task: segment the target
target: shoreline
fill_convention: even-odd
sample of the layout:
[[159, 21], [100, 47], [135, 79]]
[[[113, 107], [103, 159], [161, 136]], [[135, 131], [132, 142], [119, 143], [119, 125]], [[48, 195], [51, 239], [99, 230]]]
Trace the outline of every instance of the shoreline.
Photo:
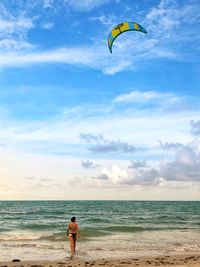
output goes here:
[[184, 255], [172, 255], [150, 256], [145, 256], [126, 258], [122, 257], [118, 259], [109, 259], [87, 260], [81, 259], [75, 256], [73, 257], [68, 257], [64, 259], [60, 260], [44, 260], [46, 261], [38, 260], [30, 261], [24, 260], [16, 262], [9, 261], [0, 261], [0, 267], [93, 267], [100, 267], [104, 266], [113, 267], [126, 267], [136, 266], [141, 267], [148, 266], [152, 267], [159, 266], [172, 266], [176, 267], [187, 266], [191, 266], [200, 267], [200, 253], [196, 254], [190, 254], [188, 253]]

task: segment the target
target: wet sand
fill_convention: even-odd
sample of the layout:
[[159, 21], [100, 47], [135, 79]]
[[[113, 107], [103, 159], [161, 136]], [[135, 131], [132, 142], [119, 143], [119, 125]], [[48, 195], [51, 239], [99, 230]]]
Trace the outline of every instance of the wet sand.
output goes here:
[[171, 255], [152, 257], [134, 257], [127, 259], [115, 259], [87, 260], [79, 259], [75, 257], [69, 257], [62, 260], [56, 261], [20, 261], [4, 262], [0, 262], [0, 267], [100, 267], [104, 266], [113, 267], [128, 267], [135, 266], [142, 267], [146, 266], [150, 267], [161, 266], [186, 267], [200, 267], [200, 254], [196, 255]]

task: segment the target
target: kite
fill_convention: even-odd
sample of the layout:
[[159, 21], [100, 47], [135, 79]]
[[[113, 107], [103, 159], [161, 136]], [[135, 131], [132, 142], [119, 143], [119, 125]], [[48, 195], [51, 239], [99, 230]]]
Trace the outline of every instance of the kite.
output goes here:
[[144, 33], [148, 33], [147, 32], [142, 26], [135, 22], [123, 22], [114, 27], [111, 31], [108, 37], [108, 46], [111, 53], [112, 53], [112, 46], [115, 39], [122, 33], [128, 31], [139, 31]]

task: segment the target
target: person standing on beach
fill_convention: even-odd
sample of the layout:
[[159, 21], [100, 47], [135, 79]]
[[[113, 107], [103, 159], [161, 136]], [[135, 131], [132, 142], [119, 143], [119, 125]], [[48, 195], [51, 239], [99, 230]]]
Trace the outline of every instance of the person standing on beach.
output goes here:
[[67, 230], [67, 234], [69, 238], [70, 244], [71, 253], [73, 254], [75, 251], [76, 247], [76, 243], [77, 237], [80, 238], [80, 234], [79, 227], [76, 221], [76, 217], [72, 217], [71, 219], [71, 223], [69, 223]]

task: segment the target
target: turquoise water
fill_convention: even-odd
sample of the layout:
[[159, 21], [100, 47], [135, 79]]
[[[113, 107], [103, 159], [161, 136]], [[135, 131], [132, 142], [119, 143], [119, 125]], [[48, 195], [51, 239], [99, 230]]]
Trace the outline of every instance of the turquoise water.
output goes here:
[[[32, 256], [32, 250], [39, 257], [46, 255], [46, 250], [50, 250], [54, 251], [52, 258], [62, 257], [68, 252], [68, 245], [66, 241], [66, 229], [71, 217], [76, 215], [81, 231], [81, 238], [78, 243], [80, 254], [88, 253], [84, 247], [91, 248], [90, 255], [92, 255], [92, 251], [96, 249], [99, 255], [114, 255], [117, 250], [116, 243], [120, 243], [120, 250], [128, 251], [133, 254], [142, 252], [144, 250], [148, 252], [154, 248], [155, 252], [171, 251], [200, 251], [200, 202], [180, 202], [172, 201], [168, 202], [160, 201], [0, 201], [0, 254], [1, 258], [8, 257], [10, 249], [14, 252], [13, 256], [21, 255], [26, 258], [26, 255]], [[105, 251], [105, 245], [111, 249]]]

